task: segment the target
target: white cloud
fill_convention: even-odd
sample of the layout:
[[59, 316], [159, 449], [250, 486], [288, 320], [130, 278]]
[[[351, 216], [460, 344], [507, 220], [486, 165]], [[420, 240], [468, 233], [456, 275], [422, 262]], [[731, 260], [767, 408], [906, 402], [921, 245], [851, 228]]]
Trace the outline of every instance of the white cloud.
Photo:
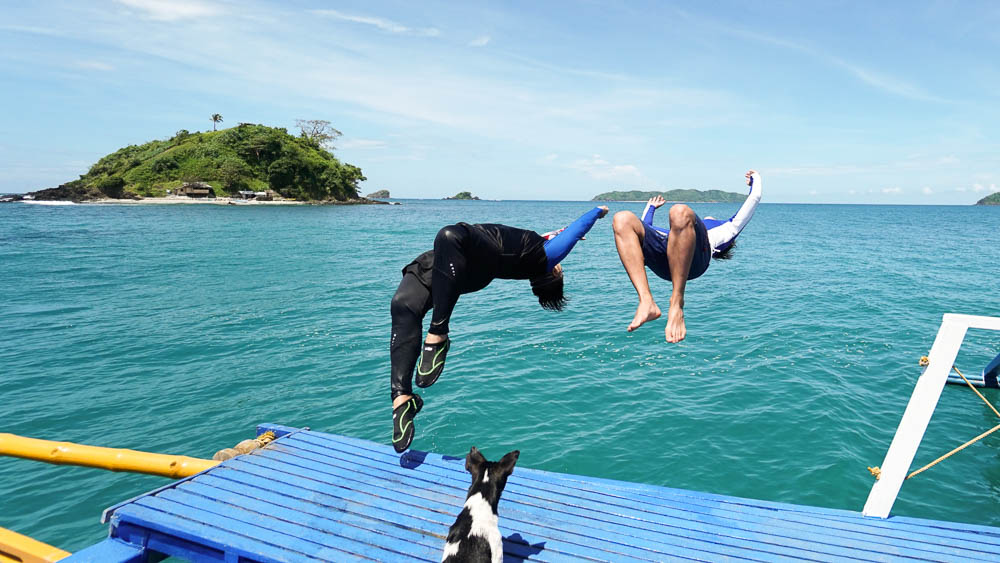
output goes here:
[[926, 187], [926, 186], [922, 188], [922, 193], [926, 195], [930, 195], [934, 192], [933, 191], [930, 187]]
[[474, 47], [482, 47], [486, 45], [491, 41], [491, 36], [485, 35], [476, 38], [468, 43], [469, 46]]
[[959, 187], [955, 188], [955, 191], [960, 192], [966, 192], [967, 190], [967, 188], [963, 187]]
[[156, 21], [175, 21], [185, 19], [201, 18], [216, 15], [223, 11], [219, 6], [196, 0], [115, 0], [119, 3], [138, 10], [142, 12], [144, 18]]
[[990, 192], [990, 193], [994, 192], [999, 191], [997, 185], [991, 183], [988, 187], [984, 185], [979, 183], [974, 183], [972, 190], [977, 193], [984, 192]]
[[594, 155], [588, 159], [580, 159], [569, 165], [570, 168], [581, 171], [598, 180], [607, 180], [638, 179], [643, 177], [634, 165], [619, 165], [613, 164], [605, 160], [599, 155]]
[[884, 194], [900, 194], [903, 192], [902, 188], [898, 187], [891, 187], [887, 188], [884, 188], [880, 191]]
[[944, 102], [945, 101], [930, 94], [921, 88], [897, 77], [877, 72], [830, 54], [811, 45], [788, 40], [742, 27], [734, 26], [705, 18], [701, 18], [685, 12], [680, 12], [683, 17], [706, 26], [717, 31], [803, 53], [845, 70], [859, 80], [880, 90], [907, 98], [922, 101]]
[[384, 149], [387, 145], [384, 141], [363, 139], [349, 139], [336, 144], [338, 149]]
[[833, 56], [826, 56], [830, 62], [846, 70], [864, 83], [886, 92], [907, 98], [920, 101], [943, 102], [941, 99], [929, 94], [922, 89], [905, 81], [889, 75], [876, 72], [848, 62]]
[[347, 14], [336, 10], [326, 9], [313, 10], [312, 13], [354, 23], [358, 23], [373, 26], [382, 31], [397, 34], [405, 34], [429, 37], [435, 37], [440, 35], [440, 31], [435, 28], [412, 28], [387, 19], [377, 17]]
[[818, 195], [818, 191], [816, 190], [810, 190], [809, 193], [809, 195], [815, 196]]
[[115, 67], [109, 64], [97, 61], [80, 61], [75, 64], [79, 68], [88, 70], [109, 71], [115, 70]]

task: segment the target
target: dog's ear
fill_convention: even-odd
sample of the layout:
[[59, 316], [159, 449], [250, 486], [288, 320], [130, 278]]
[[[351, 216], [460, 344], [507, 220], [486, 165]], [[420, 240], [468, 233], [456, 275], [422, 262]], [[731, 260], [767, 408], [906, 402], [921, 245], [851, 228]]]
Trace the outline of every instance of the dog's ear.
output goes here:
[[482, 466], [487, 462], [485, 458], [474, 445], [472, 446], [467, 456], [465, 465], [468, 472], [476, 475]]
[[507, 454], [497, 462], [497, 465], [503, 475], [510, 475], [513, 471], [515, 465], [519, 457], [519, 451], [515, 450]]

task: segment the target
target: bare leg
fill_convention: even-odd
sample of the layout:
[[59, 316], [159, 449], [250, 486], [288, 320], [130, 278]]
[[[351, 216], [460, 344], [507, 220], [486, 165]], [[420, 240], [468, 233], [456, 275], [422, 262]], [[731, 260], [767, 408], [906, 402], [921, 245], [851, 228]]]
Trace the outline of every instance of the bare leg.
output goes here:
[[684, 295], [687, 278], [693, 258], [696, 236], [694, 228], [695, 214], [687, 205], [678, 204], [671, 207], [669, 214], [670, 222], [670, 232], [667, 243], [667, 253], [673, 288], [671, 296], [665, 335], [667, 342], [675, 343], [684, 339], [686, 335], [683, 309], [684, 305]]
[[632, 322], [627, 326], [627, 331], [631, 332], [646, 322], [661, 317], [661, 312], [651, 294], [645, 270], [645, 264], [642, 252], [642, 238], [644, 234], [644, 229], [639, 219], [632, 212], [622, 211], [615, 214], [613, 224], [616, 246], [622, 263], [637, 293], [639, 300], [639, 304]]

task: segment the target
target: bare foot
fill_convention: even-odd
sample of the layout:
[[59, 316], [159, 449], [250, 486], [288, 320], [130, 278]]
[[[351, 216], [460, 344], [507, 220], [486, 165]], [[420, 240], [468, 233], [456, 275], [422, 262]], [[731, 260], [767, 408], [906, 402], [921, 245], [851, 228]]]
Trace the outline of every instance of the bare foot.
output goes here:
[[393, 401], [392, 406], [393, 410], [399, 406], [404, 404], [413, 397], [410, 395], [398, 395]]
[[669, 308], [667, 325], [665, 329], [665, 333], [666, 341], [672, 343], [679, 342], [685, 338], [686, 334], [686, 330], [683, 309], [679, 306], [673, 305]]
[[640, 302], [634, 317], [632, 321], [627, 328], [627, 332], [631, 332], [638, 328], [647, 321], [655, 320], [661, 316], [661, 311], [654, 301], [649, 301], [648, 303]]

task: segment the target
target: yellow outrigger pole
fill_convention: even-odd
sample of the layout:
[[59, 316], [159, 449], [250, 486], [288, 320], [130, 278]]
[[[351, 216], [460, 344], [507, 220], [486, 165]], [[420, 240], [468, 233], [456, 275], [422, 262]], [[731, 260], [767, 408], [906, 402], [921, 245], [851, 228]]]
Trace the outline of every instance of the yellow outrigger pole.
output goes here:
[[[133, 472], [176, 478], [188, 477], [215, 466], [224, 460], [263, 447], [276, 438], [275, 433], [269, 430], [254, 439], [242, 441], [233, 448], [227, 448], [216, 453], [213, 460], [209, 460], [177, 455], [158, 454], [125, 449], [101, 447], [29, 438], [7, 433], [0, 433], [0, 456], [9, 456], [55, 464], [91, 467], [120, 472]], [[71, 554], [62, 550], [6, 529], [0, 527], [0, 563], [50, 563], [61, 560]]]
[[60, 549], [9, 530], [0, 527], [0, 563], [51, 563], [69, 557], [70, 553]]
[[0, 433], [0, 455], [16, 457], [56, 464], [92, 467], [113, 471], [135, 472], [174, 478], [180, 478], [190, 476], [217, 465], [220, 461], [195, 458], [185, 456], [150, 453], [126, 449], [109, 448], [29, 438], [6, 433]]

